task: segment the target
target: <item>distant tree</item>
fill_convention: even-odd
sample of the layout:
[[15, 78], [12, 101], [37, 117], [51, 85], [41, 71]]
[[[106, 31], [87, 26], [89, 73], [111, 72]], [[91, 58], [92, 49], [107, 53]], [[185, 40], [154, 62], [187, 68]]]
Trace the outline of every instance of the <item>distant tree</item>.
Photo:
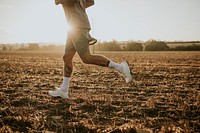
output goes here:
[[54, 45], [51, 44], [47, 46], [46, 50], [56, 50], [58, 48]]
[[186, 46], [178, 46], [174, 48], [172, 48], [169, 50], [176, 51], [200, 51], [200, 45], [192, 44], [194, 45]]
[[143, 49], [143, 47], [141, 43], [135, 42], [127, 42], [125, 47], [124, 50], [127, 51], [142, 51]]
[[100, 42], [96, 45], [95, 46], [95, 50], [100, 51], [120, 51], [121, 49], [117, 41], [112, 41], [110, 42]]
[[118, 43], [116, 41], [112, 41], [112, 42], [105, 44], [106, 46], [107, 51], [120, 51], [121, 50]]
[[39, 50], [40, 49], [39, 44], [35, 43], [31, 43], [28, 45], [28, 49], [31, 50]]
[[164, 42], [160, 41], [150, 40], [151, 41], [147, 41], [145, 44], [145, 51], [165, 51], [169, 50], [169, 46]]
[[21, 44], [18, 50], [21, 51], [27, 51], [28, 49], [28, 48], [25, 44]]
[[6, 51], [7, 50], [7, 46], [5, 45], [3, 45], [2, 48], [3, 51]]
[[14, 49], [14, 46], [8, 46], [8, 50], [11, 51]]

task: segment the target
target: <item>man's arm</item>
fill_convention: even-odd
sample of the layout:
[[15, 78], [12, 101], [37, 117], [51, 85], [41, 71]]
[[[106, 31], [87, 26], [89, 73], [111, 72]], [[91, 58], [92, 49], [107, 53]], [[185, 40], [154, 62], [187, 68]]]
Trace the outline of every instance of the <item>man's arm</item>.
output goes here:
[[86, 8], [87, 8], [94, 5], [95, 4], [94, 0], [86, 0]]

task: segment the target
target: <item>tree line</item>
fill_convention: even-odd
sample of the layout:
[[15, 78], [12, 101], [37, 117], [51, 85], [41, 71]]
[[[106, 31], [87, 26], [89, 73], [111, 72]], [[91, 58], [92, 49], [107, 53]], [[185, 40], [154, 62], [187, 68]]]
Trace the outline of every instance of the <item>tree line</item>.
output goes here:
[[29, 43], [25, 44], [0, 44], [0, 50], [3, 51], [55, 51], [62, 50], [64, 49], [64, 45], [58, 45], [52, 44], [42, 45], [38, 43]]
[[95, 50], [98, 51], [200, 51], [200, 42], [191, 42], [191, 44], [187, 46], [183, 44], [186, 42], [181, 42], [184, 43], [180, 46], [170, 47], [167, 42], [162, 41], [150, 40], [146, 42], [134, 42], [136, 41], [119, 42], [114, 40], [110, 42], [100, 42], [96, 45], [94, 47]]
[[[145, 42], [141, 42], [131, 41], [121, 42], [114, 40], [113, 41], [105, 42], [99, 42], [93, 46], [93, 49], [96, 51], [200, 51], [200, 42], [187, 42], [187, 44], [189, 43], [190, 45], [184, 45], [184, 42], [182, 42], [180, 46], [176, 46], [176, 43], [171, 44], [171, 45], [175, 45], [175, 47], [170, 47], [168, 44], [168, 42], [161, 41], [151, 40]], [[54, 45], [56, 44], [41, 45], [37, 43], [29, 43], [27, 44], [9, 45], [4, 44], [0, 44], [0, 50], [3, 51], [12, 51], [16, 50], [21, 51], [39, 51], [37, 50], [44, 51], [56, 51], [60, 50], [60, 51], [64, 49], [64, 45]]]

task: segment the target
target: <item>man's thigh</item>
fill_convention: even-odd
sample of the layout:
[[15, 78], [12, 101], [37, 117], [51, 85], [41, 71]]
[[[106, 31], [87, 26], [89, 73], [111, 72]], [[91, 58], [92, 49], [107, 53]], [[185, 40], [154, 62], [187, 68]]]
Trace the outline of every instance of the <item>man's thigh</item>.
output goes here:
[[70, 35], [69, 34], [66, 42], [65, 51], [65, 53], [75, 53], [76, 51], [75, 47], [74, 46]]

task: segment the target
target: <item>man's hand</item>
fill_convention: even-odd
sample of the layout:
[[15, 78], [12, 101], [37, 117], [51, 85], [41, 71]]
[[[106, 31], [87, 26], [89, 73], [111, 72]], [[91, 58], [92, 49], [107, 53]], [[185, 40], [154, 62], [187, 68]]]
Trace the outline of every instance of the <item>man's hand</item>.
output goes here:
[[86, 8], [87, 8], [94, 5], [95, 4], [94, 0], [86, 0]]
[[63, 4], [68, 6], [72, 6], [77, 2], [80, 0], [55, 0], [55, 4], [58, 5], [59, 4]]
[[58, 4], [62, 4], [62, 0], [55, 0], [55, 4], [58, 5]]

